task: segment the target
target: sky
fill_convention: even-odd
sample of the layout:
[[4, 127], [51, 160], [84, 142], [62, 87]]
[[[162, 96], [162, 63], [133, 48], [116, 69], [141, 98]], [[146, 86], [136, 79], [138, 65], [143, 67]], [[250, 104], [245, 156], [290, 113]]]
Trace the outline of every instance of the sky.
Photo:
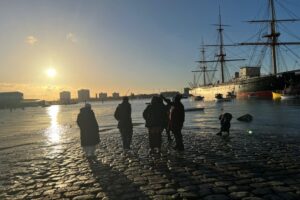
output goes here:
[[[267, 5], [268, 0], [50, 0], [1, 0], [0, 5], [0, 91], [22, 91], [25, 98], [34, 98], [54, 100], [59, 98], [59, 92], [66, 90], [72, 92], [72, 97], [76, 98], [78, 89], [90, 89], [93, 97], [95, 93], [106, 92], [110, 95], [113, 91], [124, 95], [131, 93], [151, 93], [172, 90], [182, 91], [194, 79], [191, 71], [196, 69], [198, 65], [195, 61], [200, 59], [200, 49], [202, 42], [206, 44], [215, 44], [217, 40], [216, 27], [211, 25], [218, 23], [218, 14], [220, 9], [223, 23], [231, 26], [225, 27], [225, 43], [235, 43], [248, 41], [257, 32], [259, 25], [245, 23], [246, 20], [259, 19]], [[300, 2], [296, 0], [277, 0], [281, 5], [277, 6], [277, 18], [286, 18], [295, 17], [300, 7]], [[300, 24], [292, 23], [282, 26], [296, 35], [289, 34], [281, 38], [293, 41], [300, 41]], [[248, 47], [225, 50], [229, 58], [243, 58], [248, 59], [249, 55]], [[287, 65], [297, 67], [299, 58], [295, 55], [287, 53]], [[229, 74], [238, 70], [239, 66], [247, 65], [248, 60], [232, 64]], [[213, 59], [214, 53], [207, 50], [207, 59]], [[56, 74], [49, 74], [49, 69], [54, 69]], [[290, 47], [295, 51], [299, 51], [299, 47]], [[280, 10], [285, 7], [289, 12]], [[268, 73], [268, 68], [262, 72]]]

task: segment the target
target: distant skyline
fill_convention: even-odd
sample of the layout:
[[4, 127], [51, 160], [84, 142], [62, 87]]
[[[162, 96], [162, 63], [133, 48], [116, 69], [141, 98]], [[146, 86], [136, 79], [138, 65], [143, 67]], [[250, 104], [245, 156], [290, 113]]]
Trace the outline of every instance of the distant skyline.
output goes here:
[[[42, 0], [1, 0], [0, 5], [0, 91], [22, 91], [25, 98], [38, 98], [50, 100], [58, 99], [61, 91], [71, 91], [72, 97], [77, 96], [77, 89], [90, 89], [92, 97], [95, 93], [106, 92], [110, 95], [114, 92], [119, 92], [123, 96], [126, 92], [141, 93], [150, 93], [168, 90], [182, 91], [192, 80], [192, 70], [196, 69], [200, 54], [199, 50], [203, 39], [206, 44], [215, 44], [217, 39], [216, 27], [210, 25], [218, 22], [219, 5], [221, 11], [223, 23], [231, 26], [225, 29], [225, 43], [248, 41], [257, 32], [259, 25], [245, 23], [246, 20], [259, 19], [263, 16], [268, 0], [162, 0], [68, 0], [58, 1]], [[300, 8], [300, 0], [275, 0], [278, 4], [277, 11], [278, 18], [295, 18]], [[300, 23], [290, 23], [280, 27], [294, 34], [283, 35], [281, 39], [285, 41], [300, 41]], [[247, 47], [225, 50], [229, 58], [249, 58]], [[284, 60], [290, 66], [299, 65], [297, 56], [287, 54], [288, 60]], [[230, 72], [237, 71], [239, 66], [247, 65], [248, 61], [233, 63]], [[298, 53], [300, 47], [289, 47]], [[287, 8], [288, 12], [281, 12], [282, 8]], [[267, 69], [263, 69], [263, 73], [267, 73]]]

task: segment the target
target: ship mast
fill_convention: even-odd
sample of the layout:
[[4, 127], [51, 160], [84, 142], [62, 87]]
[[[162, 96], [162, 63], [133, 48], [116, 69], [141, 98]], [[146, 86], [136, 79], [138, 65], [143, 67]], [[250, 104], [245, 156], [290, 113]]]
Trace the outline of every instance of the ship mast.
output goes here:
[[[202, 61], [201, 59], [202, 66], [199, 66], [199, 70], [191, 71], [194, 72], [203, 72], [203, 85], [205, 86], [207, 85], [206, 80], [206, 78], [207, 72], [216, 71], [218, 70], [208, 70], [207, 68], [205, 56], [205, 50], [203, 42], [202, 41], [202, 46], [201, 51]], [[198, 62], [200, 62], [199, 60]]]
[[219, 28], [217, 29], [219, 33], [220, 41], [219, 52], [221, 52], [217, 55], [215, 56], [219, 57], [220, 61], [221, 71], [221, 78], [223, 84], [224, 82], [224, 70], [225, 58], [226, 54], [224, 53], [224, 49], [223, 34], [223, 30], [224, 30], [222, 26], [220, 10], [219, 8]]
[[272, 17], [271, 24], [271, 34], [269, 36], [267, 35], [266, 37], [270, 37], [272, 41], [272, 45], [271, 43], [272, 49], [272, 54], [273, 72], [275, 74], [277, 74], [277, 69], [276, 46], [278, 39], [277, 39], [279, 36], [281, 34], [276, 32], [276, 28], [275, 11], [274, 4], [273, 0], [269, 0]]
[[224, 48], [224, 46], [236, 46], [234, 45], [224, 45], [223, 34], [224, 29], [222, 28], [229, 25], [226, 25], [222, 24], [220, 8], [219, 9], [219, 23], [217, 24], [213, 24], [213, 25], [218, 27], [217, 30], [219, 35], [220, 43], [221, 44], [215, 45], [204, 45], [206, 46], [215, 47], [215, 46], [219, 47], [219, 53], [216, 55], [215, 56], [219, 58], [217, 60], [201, 61], [196, 61], [200, 63], [213, 62], [220, 62], [221, 74], [221, 82], [224, 83], [225, 81], [224, 73], [225, 63], [228, 61], [242, 61], [246, 59], [225, 59], [226, 55]]
[[267, 45], [271, 47], [272, 61], [273, 74], [275, 75], [278, 73], [277, 62], [277, 46], [282, 45], [299, 45], [300, 43], [300, 42], [278, 42], [278, 38], [280, 35], [280, 33], [276, 31], [276, 24], [279, 22], [292, 22], [299, 21], [299, 19], [286, 19], [278, 20], [276, 19], [276, 15], [274, 3], [274, 0], [268, 0], [269, 2], [269, 6], [271, 15], [271, 19], [263, 20], [252, 20], [247, 22], [254, 23], [269, 23], [270, 25], [270, 34], [264, 35], [263, 37], [269, 38], [269, 41], [265, 42], [243, 43], [239, 43], [242, 45], [260, 45], [264, 46]]

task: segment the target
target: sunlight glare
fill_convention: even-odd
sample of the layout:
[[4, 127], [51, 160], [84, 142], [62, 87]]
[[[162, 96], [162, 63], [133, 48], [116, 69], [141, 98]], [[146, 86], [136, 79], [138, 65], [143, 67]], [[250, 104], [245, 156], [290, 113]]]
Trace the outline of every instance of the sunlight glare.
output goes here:
[[59, 112], [59, 106], [57, 105], [53, 105], [47, 108], [47, 112], [49, 116], [51, 121], [51, 125], [46, 131], [46, 133], [51, 143], [58, 143], [60, 141], [60, 137], [61, 129], [59, 125], [57, 120], [57, 116]]
[[52, 78], [56, 76], [56, 70], [54, 68], [51, 68], [47, 69], [46, 73], [48, 77]]

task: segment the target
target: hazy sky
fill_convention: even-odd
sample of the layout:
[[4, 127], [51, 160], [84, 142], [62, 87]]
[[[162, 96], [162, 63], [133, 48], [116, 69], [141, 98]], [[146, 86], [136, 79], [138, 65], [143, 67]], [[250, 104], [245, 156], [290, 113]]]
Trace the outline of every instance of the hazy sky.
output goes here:
[[[257, 31], [259, 26], [245, 23], [245, 21], [263, 16], [268, 0], [50, 0], [0, 0], [0, 91], [9, 91], [18, 90], [24, 93], [26, 98], [57, 99], [59, 91], [66, 90], [72, 91], [72, 97], [77, 97], [76, 90], [83, 88], [91, 89], [91, 95], [101, 92], [119, 92], [123, 95], [127, 91], [137, 93], [149, 93], [167, 90], [181, 90], [192, 81], [192, 72], [197, 66], [196, 60], [199, 60], [199, 48], [203, 39], [206, 44], [215, 44], [217, 38], [216, 27], [210, 25], [217, 23], [220, 4], [223, 22], [232, 26], [226, 28], [225, 43], [248, 41]], [[300, 11], [300, 0], [280, 0], [277, 15], [282, 18], [290, 17]], [[238, 49], [226, 51], [229, 58], [247, 58], [247, 49]], [[300, 40], [298, 24], [284, 25], [289, 30], [295, 34], [281, 39]], [[55, 77], [49, 77], [46, 73], [47, 68], [54, 68], [57, 73]], [[246, 65], [247, 61], [233, 64], [231, 71], [237, 71], [237, 66]], [[291, 65], [297, 65], [296, 58], [291, 56], [290, 61]], [[278, 11], [285, 6], [290, 12]], [[296, 51], [300, 47], [290, 47]]]

